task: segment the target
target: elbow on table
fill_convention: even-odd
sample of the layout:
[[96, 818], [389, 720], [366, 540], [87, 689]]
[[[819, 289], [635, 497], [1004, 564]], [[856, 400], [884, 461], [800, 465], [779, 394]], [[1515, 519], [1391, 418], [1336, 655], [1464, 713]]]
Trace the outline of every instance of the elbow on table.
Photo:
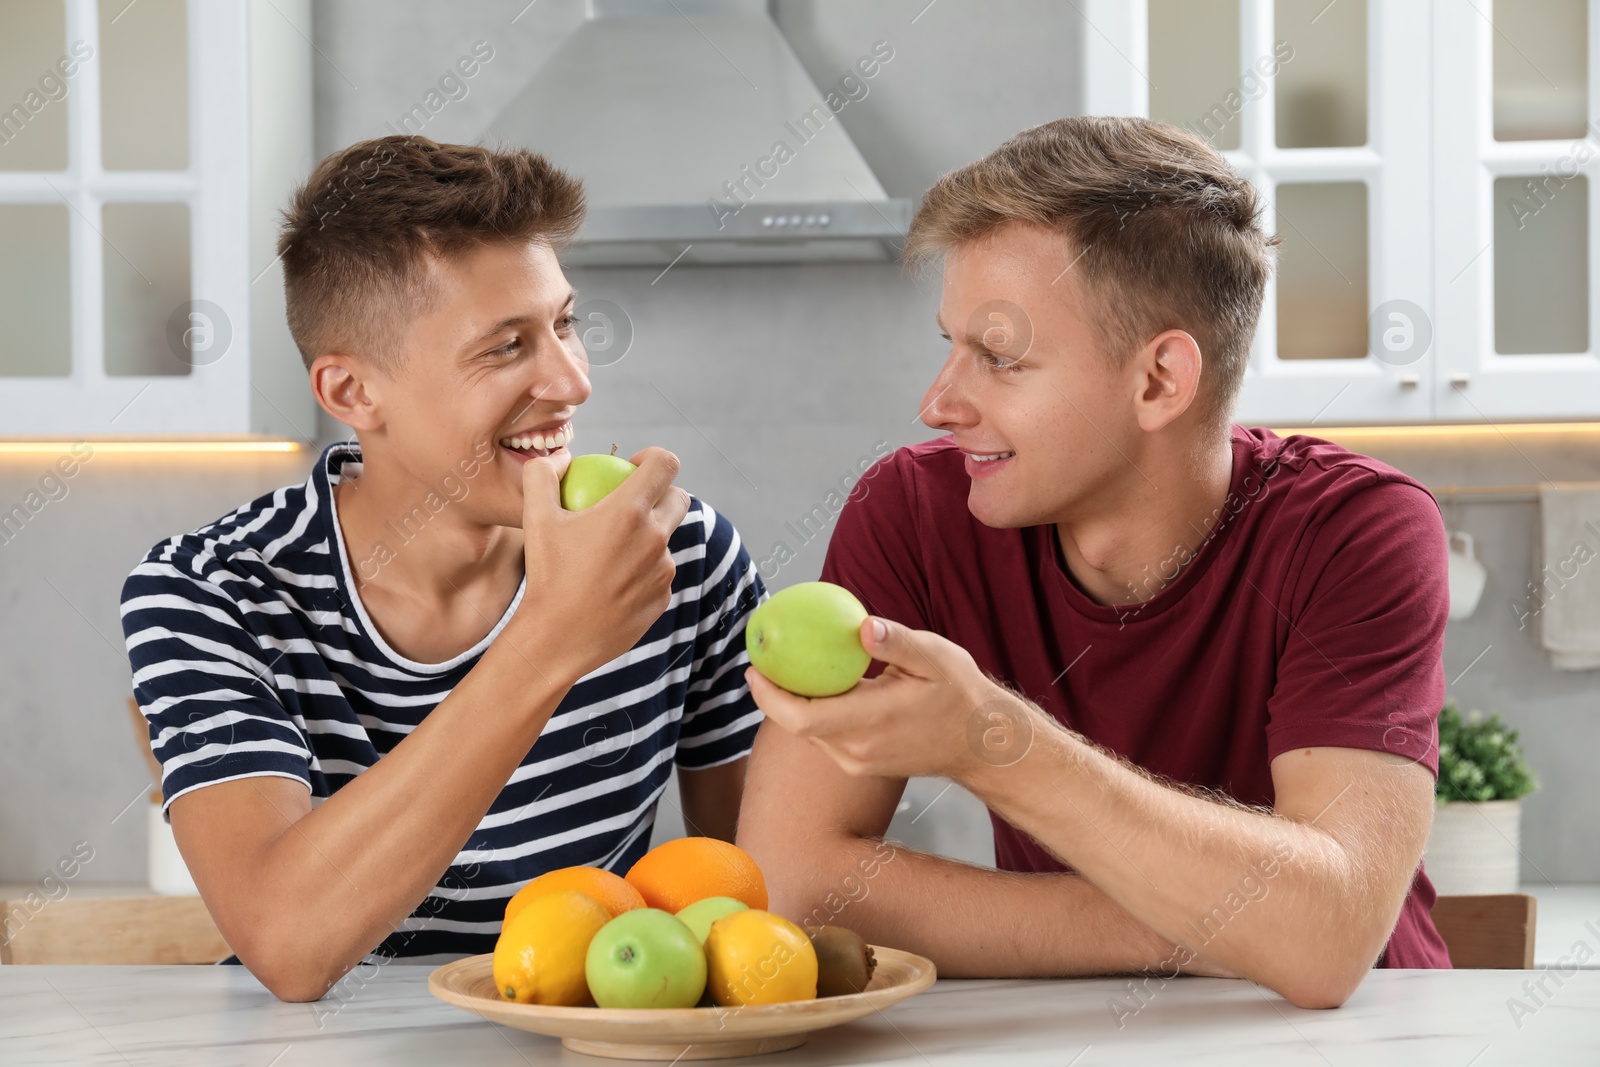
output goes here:
[[1335, 1009], [1343, 1006], [1365, 978], [1370, 969], [1370, 963], [1355, 966], [1338, 960], [1309, 968], [1302, 968], [1297, 974], [1272, 985], [1277, 992], [1296, 1007], [1309, 1010]]
[[1352, 930], [1329, 931], [1319, 936], [1301, 941], [1274, 962], [1272, 978], [1257, 978], [1260, 983], [1268, 986], [1299, 1008], [1314, 1010], [1342, 1007], [1360, 986], [1380, 958], [1392, 932], [1392, 926]]
[[257, 977], [276, 998], [286, 1003], [306, 1003], [319, 1001], [325, 996], [331, 987], [331, 983], [295, 975], [265, 975], [257, 973]]
[[[839, 880], [837, 873], [851, 863], [829, 840], [808, 839], [803, 842], [778, 843], [761, 840], [740, 840], [740, 844], [753, 858], [764, 874], [769, 893], [769, 910], [797, 922], [814, 912]], [[838, 841], [841, 846], [848, 842]]]
[[279, 1000], [291, 1003], [315, 1002], [326, 996], [335, 983], [314, 966], [296, 965], [292, 961], [282, 965], [255, 966], [246, 961], [246, 965], [260, 982]]
[[812, 886], [821, 863], [792, 863], [779, 859], [777, 855], [765, 856], [760, 852], [747, 849], [763, 872], [768, 890], [768, 910], [797, 922], [810, 909], [813, 895]]
[[281, 1001], [295, 1003], [314, 1002], [325, 996], [338, 980], [330, 976], [323, 961], [313, 958], [304, 945], [293, 940], [258, 937], [235, 947], [235, 954], [256, 979]]

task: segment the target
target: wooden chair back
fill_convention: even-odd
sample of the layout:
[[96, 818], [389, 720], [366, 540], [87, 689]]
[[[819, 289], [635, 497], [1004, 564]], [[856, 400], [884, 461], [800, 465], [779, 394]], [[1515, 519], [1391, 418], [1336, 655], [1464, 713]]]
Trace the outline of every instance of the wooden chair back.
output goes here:
[[21, 900], [0, 901], [0, 964], [214, 964], [231, 954], [199, 896], [150, 896], [114, 898], [66, 898], [33, 905]]
[[1454, 967], [1458, 969], [1533, 969], [1536, 922], [1536, 898], [1526, 894], [1439, 896], [1432, 911], [1433, 922], [1446, 944]]

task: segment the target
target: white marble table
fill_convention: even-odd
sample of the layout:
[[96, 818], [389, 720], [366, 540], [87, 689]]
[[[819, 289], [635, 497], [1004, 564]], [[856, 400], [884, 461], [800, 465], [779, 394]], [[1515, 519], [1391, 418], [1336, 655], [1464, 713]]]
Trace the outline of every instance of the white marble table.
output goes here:
[[1542, 968], [1552, 966], [1562, 959], [1572, 960], [1575, 945], [1585, 941], [1594, 955], [1581, 965], [1586, 968], [1600, 969], [1600, 926], [1600, 885], [1587, 884], [1545, 885], [1525, 884], [1520, 890], [1537, 898], [1535, 930], [1535, 966]]
[[[1382, 971], [1372, 973], [1343, 1009], [1305, 1012], [1250, 984], [1231, 980], [1186, 978], [1151, 987], [1141, 1010], [1118, 1023], [1107, 1003], [1119, 995], [1132, 1008], [1127, 980], [1015, 981], [939, 981], [932, 989], [879, 1015], [815, 1034], [800, 1050], [722, 1063], [805, 1064], [902, 1063], [910, 1065], [1018, 1063], [1081, 1067], [1099, 1064], [1187, 1064], [1448, 1067], [1600, 1063], [1600, 971], [1572, 971], [1519, 1026], [1507, 1003], [1542, 972], [1470, 971]], [[426, 988], [427, 967], [391, 963], [369, 981], [316, 1004], [279, 1003], [242, 967], [0, 967], [0, 1064], [141, 1067], [306, 1067], [310, 1065], [470, 1065], [492, 1067], [555, 1063], [599, 1065], [609, 1062], [565, 1051], [556, 1040], [499, 1027], [432, 999]]]

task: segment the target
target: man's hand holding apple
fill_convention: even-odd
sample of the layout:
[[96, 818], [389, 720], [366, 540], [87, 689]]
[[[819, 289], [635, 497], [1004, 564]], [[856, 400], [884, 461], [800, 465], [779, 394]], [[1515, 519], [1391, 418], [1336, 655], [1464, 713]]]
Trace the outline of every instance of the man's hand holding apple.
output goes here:
[[991, 726], [982, 717], [1001, 706], [1013, 718], [1033, 714], [1032, 709], [986, 676], [966, 650], [935, 633], [913, 630], [889, 620], [871, 616], [859, 626], [862, 645], [873, 658], [888, 665], [878, 677], [864, 679], [842, 695], [815, 699], [798, 696], [775, 685], [753, 667], [745, 671], [754, 699], [768, 717], [788, 731], [812, 742], [851, 776], [907, 777], [932, 774], [958, 780], [989, 763], [973, 745]]
[[578, 512], [562, 509], [561, 480], [571, 460], [533, 459], [523, 465], [523, 517], [527, 594], [510, 627], [514, 643], [547, 676], [564, 678], [568, 685], [630, 649], [668, 607], [676, 568], [667, 545], [689, 509], [690, 494], [672, 484], [681, 466], [676, 456], [665, 449], [651, 446], [630, 458], [639, 468], [599, 502]]

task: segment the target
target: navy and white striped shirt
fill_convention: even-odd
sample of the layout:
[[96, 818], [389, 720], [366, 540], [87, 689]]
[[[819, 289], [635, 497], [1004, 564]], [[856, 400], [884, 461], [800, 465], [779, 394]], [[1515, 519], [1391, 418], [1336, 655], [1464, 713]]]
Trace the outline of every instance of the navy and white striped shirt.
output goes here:
[[[137, 702], [149, 722], [152, 748], [162, 765], [165, 802], [206, 785], [256, 776], [282, 776], [307, 783], [315, 806], [395, 747], [470, 671], [522, 602], [526, 582], [488, 637], [448, 662], [426, 665], [403, 658], [385, 643], [357, 598], [330, 487], [360, 471], [360, 447], [344, 441], [327, 448], [306, 482], [260, 497], [207, 527], [159, 543], [131, 573], [122, 591], [122, 617]], [[506, 899], [542, 872], [573, 865], [597, 865], [623, 873], [644, 853], [672, 760], [685, 770], [713, 767], [748, 755], [761, 717], [743, 681], [745, 620], [767, 594], [730, 521], [693, 497], [688, 513], [669, 541], [676, 570], [669, 607], [630, 651], [581, 679], [563, 698], [544, 730], [429, 897], [369, 957], [416, 957], [419, 963], [493, 951]]]

